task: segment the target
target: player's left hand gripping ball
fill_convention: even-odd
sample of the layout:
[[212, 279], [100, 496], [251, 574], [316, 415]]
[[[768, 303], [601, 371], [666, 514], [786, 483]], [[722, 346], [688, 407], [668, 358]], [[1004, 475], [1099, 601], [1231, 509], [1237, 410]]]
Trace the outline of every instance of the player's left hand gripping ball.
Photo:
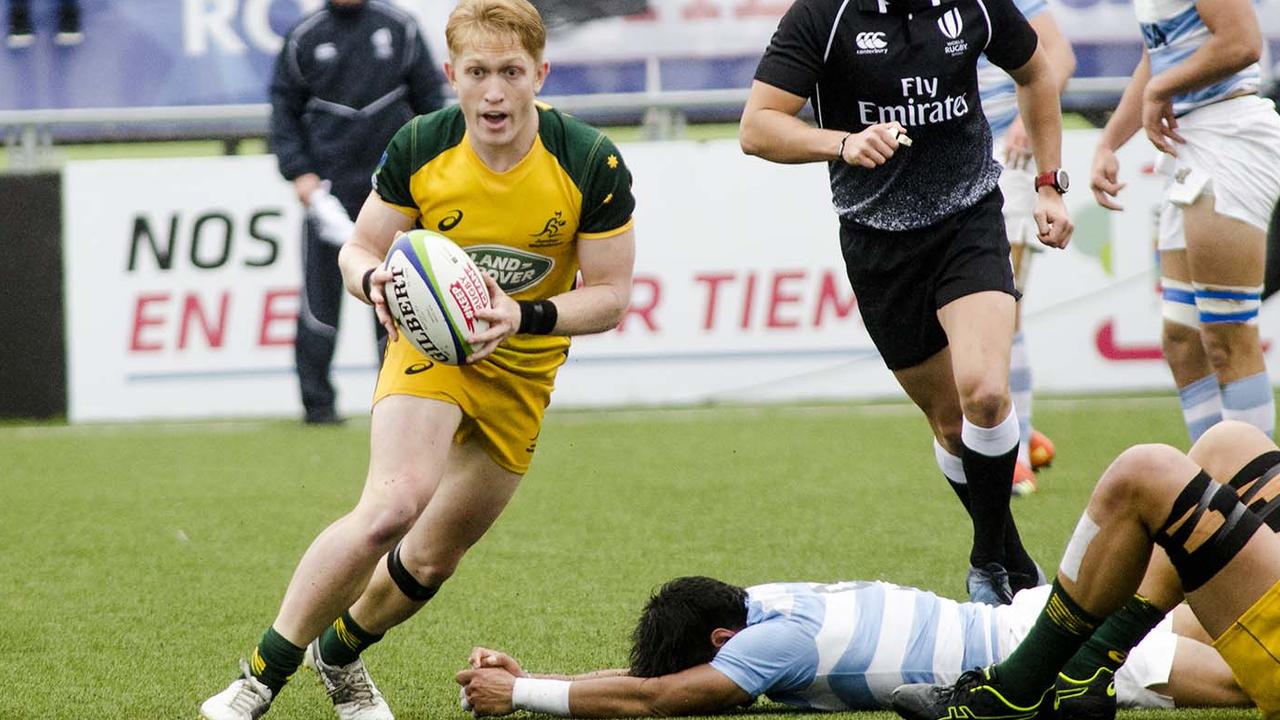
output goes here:
[[399, 235], [391, 246], [384, 264], [392, 276], [383, 289], [389, 311], [407, 340], [421, 353], [434, 361], [451, 365], [462, 365], [475, 351], [470, 338], [488, 329], [488, 322], [477, 315], [490, 307], [490, 294], [485, 284], [486, 276], [463, 250], [447, 238], [431, 231], [418, 229]]

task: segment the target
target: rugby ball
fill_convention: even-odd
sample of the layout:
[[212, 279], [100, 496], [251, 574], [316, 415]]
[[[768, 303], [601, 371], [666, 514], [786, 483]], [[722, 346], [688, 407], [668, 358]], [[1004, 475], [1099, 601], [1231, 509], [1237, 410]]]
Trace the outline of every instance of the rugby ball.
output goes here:
[[388, 307], [402, 334], [416, 349], [429, 359], [448, 365], [462, 365], [473, 351], [469, 337], [488, 328], [486, 321], [476, 317], [476, 312], [490, 307], [490, 297], [479, 268], [460, 247], [442, 235], [426, 230], [418, 229], [396, 236], [383, 265], [393, 276], [385, 285], [384, 292]]

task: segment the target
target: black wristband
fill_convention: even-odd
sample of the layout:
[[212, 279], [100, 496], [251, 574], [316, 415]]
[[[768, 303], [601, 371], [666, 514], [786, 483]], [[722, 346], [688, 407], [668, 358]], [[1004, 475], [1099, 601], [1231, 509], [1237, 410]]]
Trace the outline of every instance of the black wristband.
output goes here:
[[855, 133], [850, 132], [841, 139], [838, 150], [838, 156], [837, 160], [844, 162], [844, 152], [846, 141]]
[[368, 269], [363, 275], [361, 281], [361, 288], [365, 295], [367, 302], [371, 304], [373, 303], [371, 296], [371, 277], [377, 268], [377, 265]]
[[517, 301], [521, 311], [521, 319], [517, 333], [522, 334], [548, 335], [552, 333], [558, 320], [558, 310], [555, 304], [550, 300], [540, 300], [536, 301]]

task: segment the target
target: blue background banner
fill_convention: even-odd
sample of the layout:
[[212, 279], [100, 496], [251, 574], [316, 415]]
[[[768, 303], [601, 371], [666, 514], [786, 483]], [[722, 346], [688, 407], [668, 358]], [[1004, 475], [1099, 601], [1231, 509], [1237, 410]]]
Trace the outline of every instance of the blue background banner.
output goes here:
[[[35, 45], [21, 49], [0, 48], [0, 110], [264, 103], [274, 60], [286, 31], [305, 13], [320, 6], [323, 0], [82, 0], [84, 43], [65, 48], [54, 44], [56, 1], [33, 0], [37, 33]], [[654, 76], [646, 72], [646, 56], [656, 57], [661, 89], [685, 90], [748, 87], [758, 58], [787, 2], [756, 0], [649, 0], [650, 11], [641, 17], [607, 19], [553, 32], [547, 52], [554, 67], [543, 94], [556, 95], [642, 91]], [[1139, 57], [1138, 31], [1127, 2], [1108, 0], [1054, 0], [1054, 11], [1078, 51], [1078, 76], [1128, 76]], [[437, 62], [443, 60], [443, 21], [453, 4], [450, 0], [404, 0], [397, 3], [419, 16]], [[1264, 29], [1272, 38], [1273, 59], [1280, 51], [1275, 16], [1280, 13], [1280, 0], [1263, 0], [1257, 4]]]

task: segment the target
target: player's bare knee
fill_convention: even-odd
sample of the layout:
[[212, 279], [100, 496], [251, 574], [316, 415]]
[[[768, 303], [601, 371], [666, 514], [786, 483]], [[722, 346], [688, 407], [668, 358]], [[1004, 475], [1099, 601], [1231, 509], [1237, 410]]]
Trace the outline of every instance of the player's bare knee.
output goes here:
[[416, 564], [412, 566], [412, 573], [423, 585], [431, 587], [438, 588], [451, 578], [458, 566], [458, 561], [442, 562], [438, 559], [422, 564]]
[[363, 499], [353, 513], [368, 545], [385, 552], [410, 530], [421, 513], [422, 505], [411, 498], [401, 498], [394, 497], [375, 500]]
[[1213, 467], [1228, 464], [1239, 465], [1242, 461], [1247, 460], [1268, 449], [1270, 441], [1264, 433], [1248, 423], [1236, 420], [1223, 420], [1210, 427], [1196, 442], [1187, 454], [1190, 458], [1216, 478], [1222, 475]]
[[387, 567], [390, 577], [403, 594], [414, 602], [425, 602], [431, 599], [456, 568], [456, 561], [449, 568], [441, 567], [438, 560], [431, 559], [429, 555], [424, 559], [415, 558], [412, 546], [406, 550], [403, 540], [387, 554]]
[[961, 402], [965, 416], [972, 422], [983, 427], [993, 427], [1004, 419], [1004, 415], [1008, 413], [1009, 401], [1008, 387], [1002, 383], [987, 381], [979, 381], [961, 389]]
[[1211, 366], [1219, 373], [1234, 369], [1241, 361], [1252, 357], [1260, 351], [1255, 339], [1241, 332], [1239, 324], [1233, 323], [1223, 323], [1202, 327], [1201, 339]]
[[1203, 350], [1201, 335], [1198, 328], [1190, 327], [1176, 323], [1166, 322], [1163, 327], [1162, 338], [1162, 349], [1167, 360], [1172, 364], [1177, 364], [1198, 356]]
[[1159, 444], [1144, 444], [1131, 447], [1119, 455], [1106, 470], [1094, 490], [1091, 504], [1110, 512], [1125, 513], [1138, 513], [1145, 508], [1155, 506], [1163, 507], [1161, 499], [1178, 491], [1198, 468], [1175, 448]]

